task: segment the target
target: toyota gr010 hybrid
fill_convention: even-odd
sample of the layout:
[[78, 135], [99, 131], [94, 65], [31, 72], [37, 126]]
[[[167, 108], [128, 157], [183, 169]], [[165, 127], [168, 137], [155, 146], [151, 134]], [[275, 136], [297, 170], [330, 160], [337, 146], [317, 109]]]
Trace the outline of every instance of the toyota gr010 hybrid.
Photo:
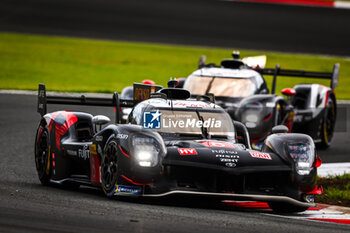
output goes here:
[[[239, 61], [239, 53], [233, 53], [233, 59], [226, 59], [222, 61], [219, 67], [213, 63], [205, 64], [205, 59], [201, 59], [199, 65], [199, 69], [195, 71], [186, 79], [181, 79], [180, 85], [191, 92], [194, 95], [207, 95], [211, 93], [215, 95], [216, 103], [225, 109], [233, 119], [242, 122], [248, 129], [253, 147], [257, 149], [261, 149], [264, 139], [270, 134], [273, 127], [281, 124], [287, 126], [290, 132], [303, 133], [307, 134], [313, 138], [314, 142], [322, 148], [327, 148], [331, 142], [335, 125], [337, 108], [334, 90], [338, 82], [339, 65], [336, 64], [332, 73], [303, 71], [281, 69], [277, 65], [275, 69], [265, 69], [266, 56], [261, 56], [245, 58]], [[318, 84], [300, 84], [296, 85], [292, 88], [283, 89], [282, 92], [287, 98], [275, 94], [275, 89], [277, 76], [303, 77], [323, 79], [331, 79], [331, 83], [330, 87]], [[271, 92], [269, 91], [263, 75], [274, 75]]]
[[[206, 96], [201, 96], [202, 100], [191, 99], [188, 90], [173, 87], [170, 81], [170, 87], [162, 89], [156, 93], [152, 93], [152, 86], [136, 84], [135, 92], [145, 100], [135, 101], [119, 99], [116, 92], [111, 99], [46, 96], [44, 84], [39, 86], [38, 109], [42, 116], [36, 135], [35, 146], [35, 162], [40, 181], [45, 185], [51, 183], [99, 186], [107, 197], [118, 195], [156, 198], [165, 196], [208, 197], [220, 200], [243, 200], [268, 202], [271, 208], [277, 211], [293, 212], [306, 210], [309, 206], [314, 206], [314, 194], [322, 194], [322, 188], [316, 185], [317, 167], [322, 163], [317, 155], [312, 138], [303, 134], [286, 133], [285, 126], [277, 126], [267, 138], [261, 152], [251, 150], [248, 132], [245, 126], [238, 122], [233, 122], [228, 114], [220, 106], [208, 101]], [[81, 112], [58, 111], [50, 113], [46, 112], [46, 103], [110, 106], [116, 107], [116, 123], [108, 125], [100, 130], [101, 126], [109, 122], [109, 118], [101, 115], [95, 116]], [[120, 124], [119, 108], [129, 106], [134, 105], [126, 124]]]

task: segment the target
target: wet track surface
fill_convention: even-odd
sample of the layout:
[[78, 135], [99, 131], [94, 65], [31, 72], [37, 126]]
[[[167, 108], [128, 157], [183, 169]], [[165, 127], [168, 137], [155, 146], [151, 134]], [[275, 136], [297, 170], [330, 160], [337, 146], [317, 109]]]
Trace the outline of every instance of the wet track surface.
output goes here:
[[[161, 203], [157, 201], [143, 202], [107, 199], [101, 191], [85, 187], [75, 190], [58, 187], [42, 187], [38, 179], [35, 168], [33, 150], [35, 131], [40, 117], [36, 110], [36, 96], [0, 94], [0, 121], [1, 135], [0, 146], [1, 150], [0, 163], [0, 232], [44, 232], [51, 231], [56, 232], [153, 232], [157, 231], [168, 232], [316, 232], [349, 232], [350, 226], [326, 223], [318, 223], [305, 220], [284, 218], [287, 216], [281, 216], [271, 215], [271, 210], [249, 210], [217, 205], [212, 206], [204, 201], [200, 204], [188, 204], [179, 202], [167, 201]], [[113, 119], [114, 113], [112, 109], [101, 107], [83, 107], [69, 106], [64, 109], [87, 111], [93, 114], [106, 114]], [[337, 161], [350, 161], [347, 155], [350, 150], [343, 147], [343, 154], [337, 155]], [[332, 153], [324, 152], [323, 160], [334, 160]], [[49, 106], [48, 112], [64, 108], [63, 106]], [[347, 135], [347, 139], [342, 135], [336, 140], [349, 140], [348, 132], [341, 133]]]
[[49, 0], [1, 0], [0, 5], [0, 31], [20, 32], [72, 36], [122, 40], [209, 46], [232, 48], [286, 51], [291, 52], [329, 54], [350, 56], [350, 32], [349, 28], [350, 18], [349, 10], [292, 6], [286, 6], [229, 2], [214, 0], [132, 0], [128, 1], [112, 0]]

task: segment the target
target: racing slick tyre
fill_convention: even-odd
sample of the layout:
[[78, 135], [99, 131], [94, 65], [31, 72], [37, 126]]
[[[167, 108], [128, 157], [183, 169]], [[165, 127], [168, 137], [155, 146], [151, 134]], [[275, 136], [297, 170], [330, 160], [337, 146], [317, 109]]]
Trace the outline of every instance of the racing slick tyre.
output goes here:
[[320, 149], [325, 149], [329, 147], [331, 144], [331, 142], [333, 135], [335, 125], [336, 113], [335, 103], [333, 99], [329, 98], [325, 111], [324, 117], [322, 121], [321, 134], [321, 141], [319, 145]]
[[302, 212], [308, 209], [310, 207], [304, 207], [293, 205], [288, 203], [274, 202], [269, 202], [268, 204], [271, 209], [275, 212], [280, 213], [289, 213]]
[[34, 156], [35, 154], [35, 160], [36, 168], [39, 178], [40, 182], [44, 185], [48, 185], [50, 184], [51, 172], [51, 161], [50, 147], [49, 132], [45, 125], [41, 124], [40, 124], [36, 134], [35, 149]]
[[119, 174], [118, 171], [118, 146], [117, 142], [113, 139], [108, 142], [107, 142], [104, 153], [102, 157], [101, 166], [101, 172], [102, 188], [107, 197], [112, 197], [114, 194], [116, 190], [117, 186], [117, 182]]

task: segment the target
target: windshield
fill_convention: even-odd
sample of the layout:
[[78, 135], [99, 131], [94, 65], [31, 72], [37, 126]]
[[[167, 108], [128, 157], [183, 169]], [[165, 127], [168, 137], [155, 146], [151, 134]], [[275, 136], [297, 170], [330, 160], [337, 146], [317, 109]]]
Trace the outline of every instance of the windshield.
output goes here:
[[216, 77], [191, 76], [185, 82], [184, 88], [191, 92], [191, 94], [196, 95], [207, 95], [208, 93], [212, 93], [216, 96], [221, 97], [230, 97], [234, 98], [241, 97], [245, 97], [253, 95], [257, 88], [255, 84], [250, 78], [238, 78]]
[[228, 138], [235, 138], [235, 130], [231, 119], [227, 113], [222, 110], [214, 111], [203, 111], [202, 109], [180, 110], [172, 109], [174, 110], [164, 109], [153, 109], [150, 111], [144, 111], [143, 124], [144, 128], [151, 128], [161, 133], [174, 134], [179, 134], [182, 136], [202, 136], [205, 138], [217, 137]]

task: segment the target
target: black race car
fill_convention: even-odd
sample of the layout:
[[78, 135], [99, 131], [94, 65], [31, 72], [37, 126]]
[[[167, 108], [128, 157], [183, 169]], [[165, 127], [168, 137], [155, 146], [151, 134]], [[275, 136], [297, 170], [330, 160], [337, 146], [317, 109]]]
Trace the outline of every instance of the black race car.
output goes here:
[[[119, 99], [116, 92], [111, 99], [101, 98], [46, 96], [45, 85], [39, 85], [38, 102], [38, 111], [42, 116], [35, 139], [35, 162], [40, 181], [44, 186], [52, 183], [78, 185], [88, 185], [101, 187], [106, 196], [111, 197], [117, 195], [156, 198], [167, 196], [208, 197], [220, 200], [243, 200], [268, 202], [271, 208], [277, 211], [295, 212], [305, 210], [314, 205], [314, 194], [322, 194], [322, 188], [316, 185], [317, 169], [322, 162], [317, 155], [312, 138], [303, 134], [286, 133], [286, 126], [278, 126], [273, 129], [273, 134], [268, 136], [261, 151], [251, 150], [248, 132], [245, 126], [238, 122], [233, 122], [228, 114], [219, 106], [209, 101], [210, 97], [200, 96], [201, 100], [192, 99], [188, 90], [174, 88], [174, 81], [169, 81], [169, 87], [153, 93], [154, 87], [141, 84], [134, 84], [134, 100]], [[50, 113], [45, 112], [47, 103], [56, 104], [72, 104], [110, 106], [116, 107], [116, 122], [101, 129], [101, 125], [109, 123], [109, 119], [101, 115], [95, 116], [81, 112], [58, 111]], [[128, 119], [129, 124], [120, 124], [121, 119], [118, 107], [133, 107]]]
[[[258, 63], [254, 62], [254, 57], [239, 59], [239, 53], [233, 53], [233, 59], [227, 59], [221, 61], [220, 67], [212, 63], [206, 64], [203, 56], [200, 60], [199, 69], [192, 73], [186, 80], [182, 79], [179, 83], [179, 87], [183, 87], [188, 90], [194, 95], [207, 95], [211, 93], [215, 95], [216, 103], [226, 110], [232, 118], [245, 124], [248, 129], [251, 139], [252, 144], [255, 149], [261, 149], [263, 144], [263, 140], [270, 134], [273, 127], [280, 124], [288, 126], [289, 132], [304, 133], [310, 135], [318, 146], [325, 148], [329, 146], [331, 142], [335, 125], [337, 108], [334, 90], [338, 82], [339, 64], [335, 65], [332, 73], [315, 72], [280, 69], [277, 65], [275, 69], [264, 69], [264, 57], [260, 56], [255, 58], [263, 62]], [[282, 93], [287, 96], [287, 99], [275, 94], [275, 89], [277, 76], [304, 77], [324, 79], [331, 79], [331, 83], [330, 87], [317, 84], [299, 84], [291, 88], [284, 89]], [[272, 88], [270, 92], [264, 79], [263, 75], [274, 75]]]

